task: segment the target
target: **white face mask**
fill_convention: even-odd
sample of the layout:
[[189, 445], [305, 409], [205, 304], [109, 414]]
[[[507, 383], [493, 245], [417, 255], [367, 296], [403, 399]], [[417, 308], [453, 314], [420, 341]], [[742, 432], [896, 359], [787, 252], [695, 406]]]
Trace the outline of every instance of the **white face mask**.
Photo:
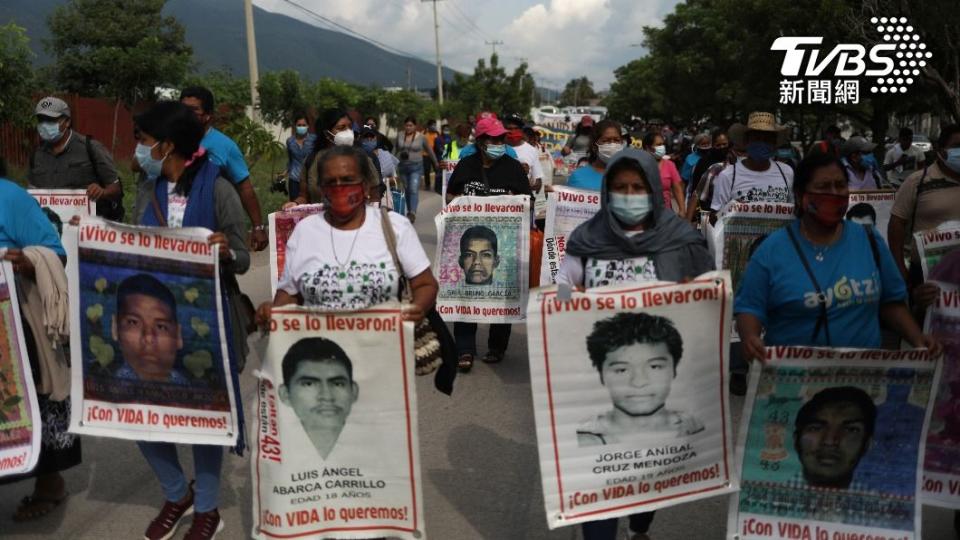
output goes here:
[[599, 158], [605, 162], [607, 162], [617, 153], [624, 149], [625, 144], [621, 142], [622, 143], [612, 143], [598, 144], [597, 146]]
[[334, 145], [339, 146], [352, 146], [354, 142], [354, 133], [352, 129], [346, 129], [335, 134], [333, 139]]

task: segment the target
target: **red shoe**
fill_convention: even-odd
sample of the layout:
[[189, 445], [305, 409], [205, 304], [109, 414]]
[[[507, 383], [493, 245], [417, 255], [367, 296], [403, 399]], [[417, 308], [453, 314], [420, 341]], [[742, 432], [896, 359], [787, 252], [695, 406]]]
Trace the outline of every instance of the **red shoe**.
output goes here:
[[174, 534], [178, 526], [183, 519], [194, 512], [194, 493], [191, 481], [188, 491], [188, 497], [185, 503], [175, 503], [167, 501], [161, 509], [159, 514], [150, 524], [144, 535], [144, 540], [169, 540]]
[[219, 515], [218, 511], [215, 509], [208, 512], [195, 513], [192, 525], [184, 537], [184, 540], [213, 540], [219, 532], [223, 530], [225, 525]]

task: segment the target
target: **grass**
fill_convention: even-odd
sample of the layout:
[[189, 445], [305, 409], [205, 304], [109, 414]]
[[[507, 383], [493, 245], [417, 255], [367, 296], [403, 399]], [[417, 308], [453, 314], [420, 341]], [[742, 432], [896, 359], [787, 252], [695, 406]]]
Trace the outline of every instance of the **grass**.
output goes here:
[[[264, 161], [258, 162], [251, 171], [251, 177], [263, 214], [263, 222], [266, 223], [266, 215], [279, 210], [281, 206], [287, 199], [286, 194], [269, 191], [274, 175], [282, 170], [285, 165], [280, 159], [273, 164]], [[136, 196], [136, 177], [130, 168], [131, 159], [125, 159], [115, 163], [123, 187], [125, 214], [125, 222], [132, 223], [134, 214], [134, 207]], [[26, 188], [27, 168], [10, 165], [8, 169], [8, 177]]]

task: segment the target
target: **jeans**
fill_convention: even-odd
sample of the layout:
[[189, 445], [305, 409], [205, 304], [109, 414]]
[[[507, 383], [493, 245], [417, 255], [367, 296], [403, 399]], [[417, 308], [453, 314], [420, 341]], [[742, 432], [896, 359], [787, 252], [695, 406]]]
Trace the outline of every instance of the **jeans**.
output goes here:
[[[607, 519], [583, 523], [582, 530], [584, 540], [614, 540], [617, 538], [618, 522], [618, 518]], [[629, 515], [630, 530], [635, 533], [647, 533], [654, 516], [654, 511]]]
[[423, 161], [419, 162], [409, 162], [401, 163], [398, 168], [398, 174], [404, 183], [407, 208], [407, 212], [415, 214], [418, 204], [418, 197], [420, 180], [423, 174]]
[[[194, 505], [196, 512], [208, 512], [218, 508], [221, 469], [223, 458], [223, 447], [214, 445], [192, 445], [196, 483]], [[166, 499], [171, 502], [179, 501], [188, 494], [188, 483], [179, 462], [176, 445], [168, 443], [138, 441], [138, 446], [159, 480]]]
[[295, 199], [299, 196], [300, 190], [300, 181], [296, 181], [288, 179], [288, 188], [289, 200], [293, 201]]
[[[454, 322], [454, 334], [458, 355], [469, 354], [476, 355], [477, 351], [475, 338], [478, 326], [476, 323]], [[512, 328], [512, 324], [491, 324], [488, 337], [488, 350], [498, 352], [504, 352], [508, 345]]]

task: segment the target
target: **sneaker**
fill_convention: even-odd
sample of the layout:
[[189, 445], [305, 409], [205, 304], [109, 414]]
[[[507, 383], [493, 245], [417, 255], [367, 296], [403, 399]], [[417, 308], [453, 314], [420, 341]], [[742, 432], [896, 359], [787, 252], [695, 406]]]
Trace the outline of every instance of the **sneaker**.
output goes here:
[[178, 526], [183, 519], [194, 512], [194, 499], [193, 482], [191, 482], [188, 491], [188, 499], [183, 503], [166, 502], [155, 519], [150, 524], [144, 535], [144, 540], [169, 540], [174, 534]]
[[197, 513], [194, 516], [193, 522], [183, 540], [213, 540], [219, 532], [223, 530], [225, 525], [223, 521], [220, 517], [218, 511], [215, 509], [209, 512]]
[[747, 389], [747, 378], [745, 374], [739, 373], [732, 373], [729, 383], [729, 389], [730, 393], [736, 396], [745, 396]]
[[505, 355], [505, 351], [497, 351], [491, 350], [484, 356], [483, 361], [488, 364], [493, 364], [500, 363], [504, 359]]

